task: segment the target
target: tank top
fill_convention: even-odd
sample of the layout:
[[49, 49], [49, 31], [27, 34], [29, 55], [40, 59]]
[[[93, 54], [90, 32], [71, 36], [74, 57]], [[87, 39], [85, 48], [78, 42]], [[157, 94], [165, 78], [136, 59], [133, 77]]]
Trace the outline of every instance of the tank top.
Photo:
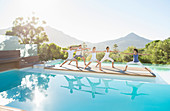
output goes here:
[[66, 59], [72, 59], [73, 57], [73, 53], [76, 51], [74, 50], [67, 50], [68, 54], [68, 58]]
[[133, 61], [135, 62], [139, 62], [138, 57], [138, 53], [137, 55], [133, 54]]
[[[76, 51], [76, 55], [81, 55], [81, 51]], [[77, 50], [82, 50], [78, 48], [77, 48]]]
[[111, 53], [106, 51], [105, 54], [105, 56], [103, 57], [108, 58], [110, 54]]
[[92, 60], [96, 59], [96, 53], [93, 52], [92, 55], [92, 59], [91, 57]]

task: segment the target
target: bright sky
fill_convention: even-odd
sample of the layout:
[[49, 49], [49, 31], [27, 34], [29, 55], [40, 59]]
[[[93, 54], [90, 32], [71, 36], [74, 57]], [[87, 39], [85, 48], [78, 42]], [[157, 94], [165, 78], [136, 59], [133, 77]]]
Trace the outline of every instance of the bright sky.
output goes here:
[[34, 11], [37, 16], [46, 21], [48, 25], [61, 31], [71, 36], [81, 40], [92, 42], [101, 42], [101, 41], [117, 39], [117, 38], [122, 37], [132, 32], [133, 32], [143, 37], [153, 40], [160, 39], [162, 40], [170, 37], [170, 0], [0, 0], [0, 29], [6, 28], [12, 26], [12, 23], [15, 18], [21, 16], [30, 16]]

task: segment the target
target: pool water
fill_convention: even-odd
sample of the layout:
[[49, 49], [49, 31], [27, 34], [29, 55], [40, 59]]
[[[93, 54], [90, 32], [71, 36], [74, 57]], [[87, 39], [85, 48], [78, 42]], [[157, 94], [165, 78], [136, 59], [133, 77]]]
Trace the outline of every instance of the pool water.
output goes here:
[[162, 84], [145, 83], [132, 81], [122, 81], [109, 78], [103, 78], [83, 76], [75, 76], [56, 73], [57, 74], [48, 73], [44, 73], [30, 72], [22, 70], [13, 70], [0, 73], [0, 105], [4, 105], [12, 107], [18, 108], [29, 111], [170, 111], [170, 85]]

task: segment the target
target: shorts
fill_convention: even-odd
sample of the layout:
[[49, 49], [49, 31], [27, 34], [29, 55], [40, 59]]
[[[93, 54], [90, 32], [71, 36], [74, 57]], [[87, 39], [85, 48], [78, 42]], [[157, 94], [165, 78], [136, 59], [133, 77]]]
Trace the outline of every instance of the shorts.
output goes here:
[[74, 58], [80, 57], [81, 58], [84, 56], [80, 55], [75, 55]]
[[76, 58], [67, 58], [66, 61], [71, 61], [75, 59]]
[[109, 57], [106, 57], [102, 58], [101, 62], [100, 60], [101, 63], [106, 60], [111, 60], [109, 61], [113, 62], [115, 61], [111, 58]]
[[132, 61], [130, 62], [129, 63], [128, 61], [127, 66], [131, 64], [137, 64], [144, 68], [146, 67], [140, 62], [136, 62]]

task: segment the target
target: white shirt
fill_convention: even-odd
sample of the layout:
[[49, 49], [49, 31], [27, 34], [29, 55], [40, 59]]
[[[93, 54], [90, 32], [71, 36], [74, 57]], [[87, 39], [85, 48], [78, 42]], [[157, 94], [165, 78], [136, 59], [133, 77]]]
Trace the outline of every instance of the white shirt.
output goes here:
[[105, 54], [104, 58], [108, 58], [110, 54], [111, 53], [106, 51]]
[[67, 50], [68, 54], [68, 58], [66, 59], [72, 59], [73, 57], [73, 53], [76, 51], [74, 50]]
[[[76, 51], [76, 55], [81, 55], [81, 51]], [[78, 48], [77, 48], [77, 50], [82, 50]]]
[[90, 59], [95, 60], [96, 58], [96, 53], [92, 53], [92, 58]]

